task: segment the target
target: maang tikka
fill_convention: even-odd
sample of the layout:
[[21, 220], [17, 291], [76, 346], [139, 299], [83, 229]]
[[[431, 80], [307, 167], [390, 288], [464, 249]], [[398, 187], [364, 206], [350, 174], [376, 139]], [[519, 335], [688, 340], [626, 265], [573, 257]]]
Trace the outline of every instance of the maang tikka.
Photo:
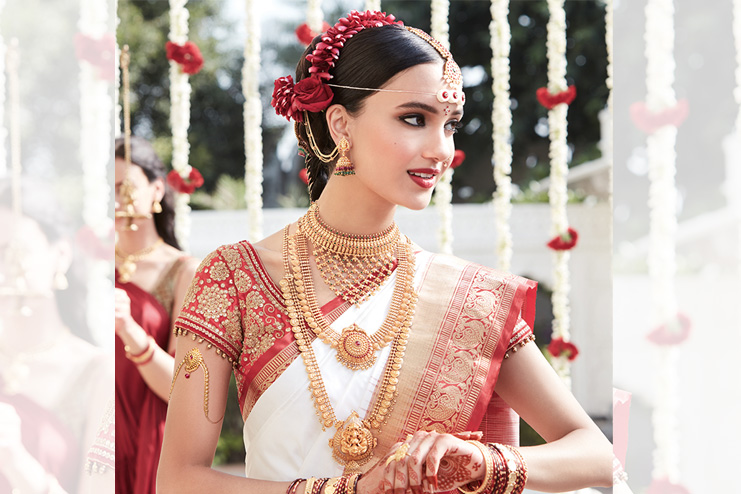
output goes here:
[[346, 154], [350, 147], [349, 141], [343, 136], [337, 146], [340, 156], [337, 161], [334, 172], [334, 175], [339, 176], [344, 176], [355, 175], [354, 167], [350, 160], [346, 155]]

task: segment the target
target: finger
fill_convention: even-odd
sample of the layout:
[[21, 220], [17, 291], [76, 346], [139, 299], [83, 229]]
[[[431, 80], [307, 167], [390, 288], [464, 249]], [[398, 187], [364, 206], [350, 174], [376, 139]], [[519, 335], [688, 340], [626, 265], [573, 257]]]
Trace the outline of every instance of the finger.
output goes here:
[[432, 492], [430, 485], [426, 478], [425, 465], [426, 457], [430, 449], [436, 440], [437, 434], [428, 434], [417, 446], [411, 455], [407, 464], [407, 468], [410, 486], [415, 493], [420, 492]]

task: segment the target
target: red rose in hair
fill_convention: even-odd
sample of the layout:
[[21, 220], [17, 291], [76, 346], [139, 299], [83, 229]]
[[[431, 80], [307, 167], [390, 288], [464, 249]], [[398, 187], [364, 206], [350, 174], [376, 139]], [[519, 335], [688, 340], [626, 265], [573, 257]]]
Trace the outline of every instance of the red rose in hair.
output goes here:
[[303, 113], [293, 109], [294, 99], [294, 84], [292, 76], [288, 76], [279, 78], [274, 81], [274, 90], [272, 96], [271, 104], [275, 109], [277, 114], [285, 117], [290, 121], [291, 118], [298, 122], [303, 122]]
[[572, 361], [578, 356], [579, 352], [576, 346], [570, 342], [566, 342], [563, 338], [559, 337], [552, 340], [548, 346], [547, 349], [550, 354], [555, 357], [559, 357], [565, 354], [569, 361]]
[[191, 194], [195, 191], [195, 189], [203, 185], [204, 180], [200, 172], [195, 168], [191, 168], [187, 181], [175, 170], [170, 171], [167, 176], [167, 183], [175, 190], [180, 193]]
[[301, 111], [317, 112], [326, 109], [330, 104], [333, 98], [333, 93], [330, 87], [322, 82], [320, 78], [312, 76], [301, 80], [293, 87], [293, 100], [292, 109], [295, 113]]
[[308, 171], [306, 168], [302, 168], [299, 172], [299, 177], [304, 184], [309, 185]]
[[179, 45], [172, 42], [168, 41], [166, 47], [167, 58], [179, 64], [183, 72], [190, 75], [198, 73], [203, 66], [204, 60], [198, 47], [195, 43], [188, 41], [183, 45]]
[[[294, 31], [299, 41], [303, 44], [307, 46], [311, 43], [316, 36], [321, 33], [317, 33], [311, 30], [307, 23], [303, 23]], [[331, 27], [327, 22], [323, 22], [322, 27], [322, 33], [325, 32]]]

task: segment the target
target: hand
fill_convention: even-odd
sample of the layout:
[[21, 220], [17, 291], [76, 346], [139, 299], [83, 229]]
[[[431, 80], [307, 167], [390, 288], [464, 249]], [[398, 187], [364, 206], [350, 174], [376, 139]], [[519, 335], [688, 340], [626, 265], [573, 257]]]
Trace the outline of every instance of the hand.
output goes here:
[[115, 316], [115, 328], [116, 334], [120, 337], [124, 344], [130, 346], [132, 353], [136, 354], [140, 353], [146, 349], [148, 344], [146, 333], [133, 318], [131, 314], [131, 302], [129, 297], [125, 290], [116, 287], [115, 292], [115, 306], [114, 310]]
[[[485, 471], [484, 459], [479, 449], [465, 440], [479, 440], [483, 435], [479, 432], [467, 432], [455, 434], [442, 434], [435, 432], [419, 431], [403, 442], [396, 443], [384, 458], [362, 477], [358, 485], [358, 494], [403, 494], [409, 489], [415, 494], [449, 491], [484, 477]], [[398, 452], [406, 450], [401, 459], [393, 459]]]
[[0, 465], [9, 465], [14, 454], [24, 448], [21, 439], [21, 420], [14, 407], [6, 403], [0, 403]]

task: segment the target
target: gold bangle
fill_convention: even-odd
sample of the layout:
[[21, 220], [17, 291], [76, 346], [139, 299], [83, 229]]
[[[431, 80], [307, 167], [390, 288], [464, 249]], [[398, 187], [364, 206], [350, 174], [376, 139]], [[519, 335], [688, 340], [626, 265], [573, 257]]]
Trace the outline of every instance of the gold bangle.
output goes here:
[[150, 359], [154, 350], [156, 343], [150, 334], [148, 337], [147, 347], [139, 354], [135, 355], [130, 352], [130, 347], [127, 345], [124, 346], [125, 356], [134, 363], [139, 364]]
[[305, 494], [311, 494], [314, 484], [315, 483], [317, 479], [314, 477], [309, 477], [306, 481], [305, 490]]
[[494, 445], [502, 454], [505, 459], [505, 463], [508, 471], [508, 475], [506, 487], [502, 494], [512, 494], [518, 478], [520, 468], [519, 467], [517, 458], [509, 447], [506, 445], [494, 443]]
[[[491, 492], [493, 478], [494, 476], [494, 460], [492, 452], [484, 445], [481, 442], [473, 440], [467, 440], [466, 442], [474, 445], [480, 450], [483, 456], [485, 464], [485, 476], [478, 487], [471, 491], [466, 490], [461, 487], [458, 487], [458, 491], [464, 494], [480, 494], [486, 492]], [[474, 482], [466, 484], [470, 486]]]

